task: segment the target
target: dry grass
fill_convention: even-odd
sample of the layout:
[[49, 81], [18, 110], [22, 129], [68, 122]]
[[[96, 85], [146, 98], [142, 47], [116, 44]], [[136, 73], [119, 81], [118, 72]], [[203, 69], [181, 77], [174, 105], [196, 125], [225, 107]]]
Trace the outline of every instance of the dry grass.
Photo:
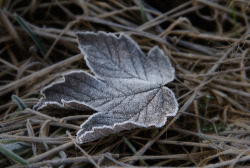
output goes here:
[[[14, 1], [0, 1], [2, 7], [0, 11], [0, 85], [0, 149], [4, 154], [0, 154], [0, 167], [28, 167], [26, 163], [31, 167], [51, 166], [56, 167], [140, 167], [246, 167], [250, 166], [250, 56], [250, 4], [248, 0], [238, 0], [230, 1], [226, 0], [210, 1], [205, 0], [189, 1], [160, 1], [147, 1], [148, 3], [139, 0], [99, 1], [31, 1], [18, 0]], [[169, 119], [167, 124], [161, 129], [139, 129], [120, 133], [87, 144], [79, 145], [74, 142], [75, 134], [81, 124], [91, 113], [87, 114], [79, 111], [59, 112], [55, 110], [41, 111], [31, 110], [41, 96], [39, 93], [42, 88], [60, 76], [63, 72], [73, 69], [88, 69], [77, 46], [75, 31], [97, 31], [99, 30], [118, 33], [124, 32], [137, 41], [142, 49], [146, 52], [155, 45], [159, 45], [170, 58], [176, 70], [176, 80], [168, 85], [175, 93], [178, 100], [180, 109], [176, 117]], [[18, 107], [16, 103], [12, 101], [11, 95], [18, 95], [15, 101], [23, 101], [27, 108]]]

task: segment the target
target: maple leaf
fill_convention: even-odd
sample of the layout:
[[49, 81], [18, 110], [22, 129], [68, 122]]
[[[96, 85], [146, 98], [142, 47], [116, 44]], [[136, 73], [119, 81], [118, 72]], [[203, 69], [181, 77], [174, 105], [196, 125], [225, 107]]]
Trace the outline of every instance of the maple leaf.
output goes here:
[[164, 85], [174, 80], [174, 76], [175, 71], [168, 58], [159, 47], [155, 47], [150, 50], [146, 57], [137, 44], [128, 36], [122, 33], [118, 37], [111, 33], [100, 32], [96, 33], [91, 32], [77, 33], [80, 49], [83, 54], [87, 64], [95, 76], [81, 70], [76, 70], [63, 74], [63, 80], [55, 82], [44, 88], [41, 92], [44, 96], [34, 108], [39, 110], [48, 107], [84, 109], [88, 107], [98, 112], [91, 116], [80, 126], [81, 128], [77, 133], [77, 137], [80, 143], [84, 143], [92, 141], [104, 136], [117, 133], [124, 130], [128, 130], [141, 127], [161, 127], [166, 123], [167, 117], [176, 115], [179, 107], [173, 92]]

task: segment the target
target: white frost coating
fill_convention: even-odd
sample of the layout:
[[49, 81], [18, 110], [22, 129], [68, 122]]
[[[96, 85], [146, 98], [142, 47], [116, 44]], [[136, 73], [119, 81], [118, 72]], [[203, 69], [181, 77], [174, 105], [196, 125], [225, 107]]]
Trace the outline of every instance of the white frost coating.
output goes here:
[[[60, 101], [46, 101], [46, 94], [45, 96], [44, 91], [50, 88], [55, 85], [60, 84], [65, 82], [65, 76], [68, 75], [76, 73], [84, 73], [88, 74], [88, 73], [82, 70], [73, 70], [66, 73], [62, 74], [62, 78], [61, 79], [54, 82], [53, 82], [47, 86], [42, 89], [40, 93], [44, 96], [44, 97], [39, 100], [39, 101], [33, 108], [37, 110], [40, 110], [49, 105], [54, 105], [59, 107], [57, 108], [65, 108], [65, 104], [72, 103], [77, 103], [83, 106], [83, 108], [84, 108], [88, 109], [86, 104], [83, 102], [77, 101], [79, 100], [75, 100], [65, 101], [62, 96], [62, 98], [60, 98]], [[94, 75], [93, 77], [95, 78]]]
[[92, 141], [108, 135], [117, 133], [124, 130], [128, 130], [141, 127], [161, 127], [167, 122], [167, 117], [176, 115], [179, 107], [173, 92], [164, 85], [173, 80], [175, 71], [170, 62], [168, 57], [164, 55], [163, 51], [156, 46], [150, 50], [147, 57], [142, 52], [137, 44], [129, 37], [123, 33], [118, 37], [111, 33], [99, 32], [97, 33], [90, 32], [78, 33], [79, 48], [85, 56], [87, 64], [95, 76], [89, 74], [82, 70], [73, 71], [63, 74], [63, 80], [55, 82], [44, 88], [41, 92], [44, 96], [34, 108], [38, 110], [49, 107], [84, 110], [87, 106], [99, 112], [90, 117], [81, 125], [81, 129], [77, 133], [77, 138], [80, 144]]

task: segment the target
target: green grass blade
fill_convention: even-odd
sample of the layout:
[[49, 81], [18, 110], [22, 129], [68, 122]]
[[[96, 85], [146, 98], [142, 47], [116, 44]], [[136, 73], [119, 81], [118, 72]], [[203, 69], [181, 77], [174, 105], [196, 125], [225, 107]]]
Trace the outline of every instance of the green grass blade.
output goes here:
[[233, 2], [234, 3], [232, 0], [230, 0], [229, 4], [230, 3], [229, 5], [231, 9], [233, 16], [233, 22], [235, 34], [237, 33], [237, 21], [236, 14], [234, 6]]
[[208, 141], [213, 141], [211, 139], [204, 134], [200, 133], [198, 133], [198, 135], [199, 137]]
[[14, 102], [17, 103], [18, 107], [22, 110], [25, 110], [27, 107], [19, 97], [15, 95], [12, 95], [11, 97]]
[[147, 20], [145, 13], [144, 8], [142, 4], [142, 0], [140, 0], [139, 3], [139, 7], [142, 19], [144, 23], [148, 21]]
[[14, 13], [15, 18], [16, 20], [19, 24], [29, 35], [35, 43], [36, 45], [39, 49], [43, 56], [44, 55], [45, 55], [47, 51], [46, 51], [38, 37], [37, 37], [27, 25], [24, 21], [18, 14]]
[[[123, 139], [124, 141], [128, 146], [132, 152], [136, 155], [137, 155], [137, 152], [135, 148], [134, 147], [127, 138], [123, 136]], [[138, 155], [139, 160], [146, 166], [149, 167], [149, 165], [139, 156]]]
[[19, 156], [15, 154], [15, 153], [10, 150], [6, 148], [5, 149], [4, 143], [3, 145], [0, 141], [0, 152], [6, 156], [6, 157], [11, 159], [15, 162], [22, 165], [28, 165], [28, 162]]

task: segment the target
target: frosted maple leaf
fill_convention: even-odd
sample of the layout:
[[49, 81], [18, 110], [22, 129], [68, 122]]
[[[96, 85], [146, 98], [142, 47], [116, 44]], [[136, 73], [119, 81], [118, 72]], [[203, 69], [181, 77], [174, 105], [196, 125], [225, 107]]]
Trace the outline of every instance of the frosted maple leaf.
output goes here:
[[124, 130], [129, 130], [142, 127], [161, 127], [165, 124], [168, 117], [176, 115], [178, 108], [178, 104], [173, 92], [168, 88], [163, 86], [174, 80], [175, 75], [175, 71], [168, 58], [158, 46], [154, 47], [149, 51], [148, 56], [145, 56], [136, 43], [128, 36], [122, 33], [118, 37], [111, 33], [100, 32], [96, 33], [90, 32], [77, 32], [80, 51], [84, 54], [85, 61], [94, 75], [92, 75], [82, 70], [74, 70], [63, 74], [62, 80], [55, 82], [44, 88], [41, 92], [44, 96], [34, 108], [40, 110], [46, 107], [65, 108], [71, 108], [81, 110], [88, 107], [98, 112], [91, 116], [80, 126], [81, 128], [77, 133], [77, 138], [81, 144], [92, 141], [108, 135], [117, 133]]

